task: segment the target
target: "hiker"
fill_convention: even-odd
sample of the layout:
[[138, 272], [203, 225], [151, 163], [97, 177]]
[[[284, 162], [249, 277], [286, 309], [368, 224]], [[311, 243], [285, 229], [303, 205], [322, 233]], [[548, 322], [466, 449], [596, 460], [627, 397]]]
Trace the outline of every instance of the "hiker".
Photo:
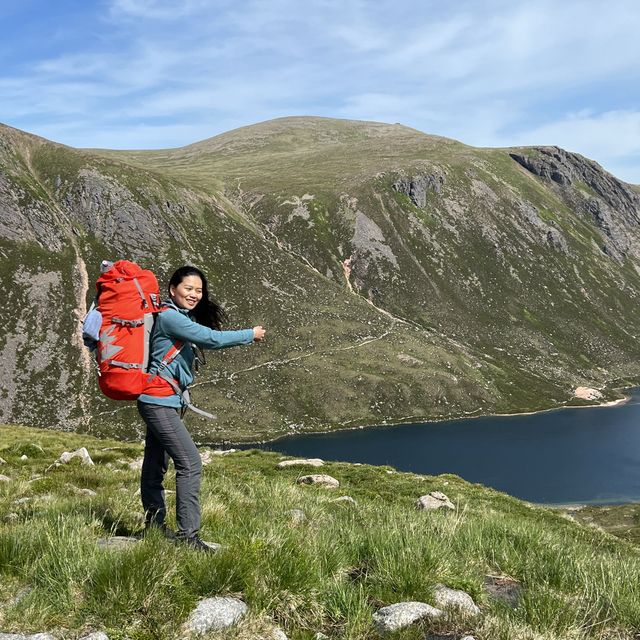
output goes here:
[[[198, 535], [201, 521], [199, 497], [202, 464], [199, 452], [181, 418], [182, 410], [189, 399], [186, 389], [193, 379], [193, 369], [198, 361], [195, 347], [202, 349], [219, 349], [263, 340], [265, 332], [262, 326], [236, 331], [221, 331], [221, 324], [228, 318], [222, 307], [210, 297], [206, 277], [198, 268], [184, 265], [172, 275], [168, 287], [170, 298], [165, 304], [170, 308], [158, 314], [151, 337], [149, 371], [160, 373], [138, 398], [138, 410], [146, 425], [145, 449], [141, 477], [141, 497], [145, 515], [145, 531], [156, 527], [167, 537], [184, 543], [195, 549], [206, 551], [212, 550]], [[163, 484], [169, 457], [173, 460], [176, 472], [176, 517], [178, 529], [176, 534], [165, 525], [166, 508]], [[173, 347], [181, 349], [169, 363], [162, 362]]]

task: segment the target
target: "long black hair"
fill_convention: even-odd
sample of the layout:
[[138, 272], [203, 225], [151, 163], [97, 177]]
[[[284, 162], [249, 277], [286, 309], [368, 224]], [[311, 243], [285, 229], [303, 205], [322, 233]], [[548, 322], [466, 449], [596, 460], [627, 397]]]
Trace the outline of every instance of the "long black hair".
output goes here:
[[214, 299], [210, 297], [207, 279], [203, 272], [197, 268], [193, 266], [186, 265], [176, 270], [171, 277], [168, 287], [170, 292], [172, 286], [177, 287], [187, 276], [198, 276], [202, 282], [203, 294], [201, 299], [190, 314], [198, 323], [213, 329], [221, 330], [223, 325], [228, 319], [228, 315], [222, 306]]

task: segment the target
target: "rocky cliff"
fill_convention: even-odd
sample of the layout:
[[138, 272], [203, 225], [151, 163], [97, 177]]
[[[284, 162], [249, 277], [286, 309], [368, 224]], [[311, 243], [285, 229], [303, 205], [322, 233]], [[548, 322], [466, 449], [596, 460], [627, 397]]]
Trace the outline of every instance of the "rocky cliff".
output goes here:
[[265, 344], [213, 353], [193, 390], [197, 402], [220, 416], [215, 424], [190, 418], [201, 440], [262, 438], [302, 430], [546, 408], [569, 402], [577, 385], [597, 387], [638, 379], [637, 319], [640, 303], [640, 195], [592, 161], [557, 148], [477, 149], [400, 126], [313, 118], [287, 118], [244, 128], [182, 149], [148, 152], [80, 151], [0, 126], [0, 290], [7, 302], [0, 311], [2, 362], [0, 420], [133, 436], [139, 426], [131, 407], [106, 401], [97, 394], [91, 360], [80, 344], [79, 329], [101, 258], [127, 257], [155, 270], [162, 281], [179, 263], [194, 262], [210, 274], [214, 291], [230, 312], [233, 327], [262, 323], [270, 330]]

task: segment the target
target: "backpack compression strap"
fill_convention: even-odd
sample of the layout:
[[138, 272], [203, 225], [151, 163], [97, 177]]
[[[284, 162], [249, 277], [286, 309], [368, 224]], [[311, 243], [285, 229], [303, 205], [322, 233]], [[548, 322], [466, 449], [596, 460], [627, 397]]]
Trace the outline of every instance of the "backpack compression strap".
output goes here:
[[215, 415], [204, 411], [193, 405], [190, 398], [190, 394], [188, 389], [182, 390], [176, 381], [164, 372], [166, 368], [178, 355], [184, 346], [184, 342], [180, 341], [176, 341], [165, 355], [162, 360], [156, 372], [149, 376], [149, 381], [156, 375], [166, 381], [180, 398], [183, 405], [200, 415], [212, 420], [217, 419]]

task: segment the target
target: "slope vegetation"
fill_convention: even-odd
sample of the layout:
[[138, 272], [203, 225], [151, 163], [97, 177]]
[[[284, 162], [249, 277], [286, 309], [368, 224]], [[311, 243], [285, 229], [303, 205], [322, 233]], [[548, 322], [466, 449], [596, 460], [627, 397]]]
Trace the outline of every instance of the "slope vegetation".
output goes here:
[[91, 363], [80, 347], [78, 328], [101, 258], [125, 256], [139, 261], [165, 278], [178, 263], [193, 262], [209, 273], [215, 293], [230, 309], [233, 327], [263, 323], [269, 331], [265, 344], [213, 354], [194, 390], [197, 402], [220, 416], [215, 424], [190, 420], [203, 441], [262, 439], [296, 431], [546, 408], [571, 402], [577, 385], [608, 389], [638, 380], [637, 316], [640, 309], [640, 195], [587, 159], [557, 148], [479, 149], [396, 125], [314, 118], [286, 118], [239, 129], [181, 149], [125, 152], [71, 149], [4, 127], [0, 127], [0, 290], [11, 303], [1, 310], [0, 352], [4, 357], [2, 419], [133, 436], [138, 424], [132, 410], [97, 397]]

